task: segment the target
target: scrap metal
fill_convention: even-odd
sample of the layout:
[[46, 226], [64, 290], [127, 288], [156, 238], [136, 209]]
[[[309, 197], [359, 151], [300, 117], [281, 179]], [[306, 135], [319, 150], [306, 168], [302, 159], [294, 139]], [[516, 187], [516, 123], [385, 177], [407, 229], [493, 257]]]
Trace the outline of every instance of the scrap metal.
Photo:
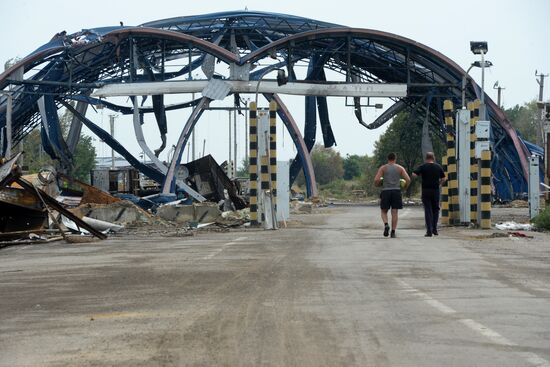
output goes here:
[[[115, 139], [85, 118], [84, 104], [69, 109], [67, 101], [77, 100], [87, 104], [95, 104], [89, 93], [99, 88], [124, 87], [126, 94], [140, 85], [164, 85], [171, 80], [194, 79], [191, 74], [199, 68], [205, 69], [207, 79], [218, 77], [247, 91], [255, 87], [260, 77], [275, 69], [286, 68], [290, 83], [281, 87], [268, 80], [263, 82], [264, 92], [275, 93], [292, 91], [303, 94], [308, 111], [305, 130], [303, 134], [291, 123], [286, 124], [298, 151], [293, 164], [291, 179], [295, 178], [298, 167], [305, 171], [308, 195], [315, 196], [316, 184], [309, 152], [314, 144], [316, 119], [312, 117], [316, 103], [325, 145], [332, 146], [335, 142], [328, 116], [325, 94], [314, 96], [319, 90], [331, 88], [331, 83], [344, 80], [345, 95], [353, 95], [353, 84], [374, 85], [376, 89], [406, 87], [406, 93], [393, 91], [390, 95], [397, 104], [372, 124], [365, 124], [358, 102], [355, 106], [359, 123], [375, 128], [388, 121], [399, 111], [415, 111], [410, 122], [427, 121], [434, 137], [444, 138], [442, 100], [450, 99], [459, 104], [462, 99], [462, 81], [465, 71], [448, 57], [429, 47], [413, 40], [386, 32], [354, 28], [292, 15], [252, 11], [228, 11], [194, 16], [175, 17], [134, 26], [111, 26], [85, 29], [75, 33], [59, 32], [48, 42], [0, 74], [0, 90], [9, 91], [13, 105], [11, 142], [15, 145], [37, 126], [43, 125], [43, 142], [49, 154], [69, 163], [75, 142], [74, 136], [81, 122], [147, 176], [162, 184], [168, 180], [172, 194], [176, 189], [163, 168], [152, 168], [142, 164]], [[501, 199], [510, 200], [527, 192], [529, 144], [520, 138], [501, 109], [487, 96], [486, 102], [493, 133], [491, 139], [494, 149], [492, 164], [496, 194]], [[152, 107], [139, 108], [139, 114], [154, 112], [162, 142], [156, 153], [164, 149], [164, 136], [168, 133], [162, 92], [166, 89], [156, 89]], [[75, 114], [73, 133], [66, 145], [59, 135], [58, 122], [51, 111], [65, 106]], [[466, 76], [465, 97], [472, 101], [480, 96], [481, 90], [472, 78]], [[0, 98], [0, 128], [7, 128], [7, 95]], [[308, 80], [300, 80], [294, 70], [297, 62], [311, 67]], [[102, 101], [105, 107], [135, 114], [135, 109]], [[219, 75], [220, 63], [230, 72], [228, 77]], [[168, 69], [167, 64], [178, 59], [178, 69]], [[314, 88], [297, 88], [304, 82], [316, 84]], [[5, 152], [8, 144], [6, 139], [0, 143], [0, 151]], [[182, 108], [194, 106], [196, 102], [171, 107]], [[37, 103], [43, 97], [42, 117]], [[205, 82], [190, 80], [181, 85]], [[334, 75], [341, 75], [340, 79], [327, 80]], [[291, 121], [290, 111], [286, 110], [287, 121]]]

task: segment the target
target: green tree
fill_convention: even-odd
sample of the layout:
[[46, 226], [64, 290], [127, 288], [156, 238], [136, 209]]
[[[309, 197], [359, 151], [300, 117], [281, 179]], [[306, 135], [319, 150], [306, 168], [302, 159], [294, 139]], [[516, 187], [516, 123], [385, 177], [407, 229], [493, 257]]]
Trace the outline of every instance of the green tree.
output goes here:
[[248, 177], [249, 175], [249, 160], [245, 158], [246, 159], [243, 159], [237, 171], [237, 177]]
[[512, 125], [519, 133], [524, 140], [541, 145], [541, 134], [539, 126], [538, 113], [537, 105], [535, 100], [522, 104], [522, 106], [516, 105], [504, 111], [507, 117], [510, 121]]
[[311, 157], [317, 181], [318, 184], [323, 185], [335, 180], [342, 178], [344, 173], [343, 160], [338, 152], [331, 148], [326, 148], [320, 144], [316, 144], [311, 153]]
[[96, 155], [95, 148], [92, 142], [93, 141], [92, 137], [87, 135], [81, 134], [78, 144], [76, 146], [75, 151], [73, 155], [73, 163], [74, 165], [72, 175], [75, 178], [88, 183], [90, 182], [90, 172], [95, 166], [95, 161]]
[[[41, 142], [40, 129], [38, 126], [28, 134], [21, 142], [24, 153], [24, 165], [30, 173], [35, 173], [45, 166], [56, 166], [56, 164], [43, 150]], [[68, 173], [73, 177], [86, 182], [90, 182], [90, 172], [95, 166], [96, 152], [92, 142], [93, 138], [82, 133], [73, 155], [73, 171]], [[60, 122], [63, 134], [66, 139], [68, 133], [72, 116], [70, 112], [66, 110], [60, 117]]]
[[363, 156], [355, 155], [349, 155], [349, 153], [343, 161], [344, 174], [343, 178], [346, 180], [351, 180], [360, 177], [365, 171], [369, 163], [369, 158], [367, 155]]

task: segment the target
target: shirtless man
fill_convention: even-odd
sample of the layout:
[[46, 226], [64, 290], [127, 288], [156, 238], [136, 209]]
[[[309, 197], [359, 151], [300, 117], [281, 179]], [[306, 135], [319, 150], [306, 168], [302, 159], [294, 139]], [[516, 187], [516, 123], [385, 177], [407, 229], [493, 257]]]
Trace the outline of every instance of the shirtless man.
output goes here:
[[395, 238], [398, 219], [398, 210], [403, 208], [400, 180], [405, 179], [405, 188], [409, 185], [411, 180], [405, 169], [400, 165], [396, 163], [396, 153], [390, 153], [387, 158], [389, 162], [379, 168], [374, 180], [375, 186], [382, 186], [382, 191], [380, 195], [380, 201], [381, 215], [384, 225], [383, 237], [388, 237], [390, 234], [390, 228], [388, 222], [388, 212], [391, 207], [391, 238]]

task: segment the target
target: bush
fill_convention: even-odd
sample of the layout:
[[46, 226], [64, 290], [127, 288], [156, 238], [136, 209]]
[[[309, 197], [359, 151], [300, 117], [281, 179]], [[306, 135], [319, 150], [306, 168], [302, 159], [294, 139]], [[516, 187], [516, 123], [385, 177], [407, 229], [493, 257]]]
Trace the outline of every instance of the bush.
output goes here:
[[333, 197], [332, 198], [348, 200], [355, 199], [356, 197], [353, 192], [355, 190], [364, 190], [364, 188], [359, 180], [350, 180], [338, 179], [324, 185], [320, 185], [319, 191], [321, 196], [325, 198]]
[[540, 214], [535, 217], [532, 221], [535, 226], [540, 229], [550, 230], [550, 206], [547, 206]]

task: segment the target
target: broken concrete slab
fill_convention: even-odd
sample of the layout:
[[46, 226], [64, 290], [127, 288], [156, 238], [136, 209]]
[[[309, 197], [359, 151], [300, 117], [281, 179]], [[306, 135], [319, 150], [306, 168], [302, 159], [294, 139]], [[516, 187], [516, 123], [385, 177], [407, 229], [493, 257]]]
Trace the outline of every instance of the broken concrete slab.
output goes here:
[[203, 202], [199, 204], [195, 203], [193, 205], [195, 209], [195, 217], [198, 222], [201, 223], [216, 222], [221, 216], [221, 212], [216, 203]]
[[193, 205], [164, 205], [157, 209], [157, 215], [161, 218], [168, 221], [184, 224], [194, 220], [195, 216], [195, 210]]
[[195, 203], [191, 205], [162, 205], [157, 211], [157, 215], [161, 218], [165, 220], [183, 224], [194, 222], [197, 223], [204, 223], [215, 222], [221, 218], [221, 212], [216, 203], [202, 202], [204, 203]]
[[85, 204], [70, 210], [80, 218], [87, 217], [107, 222], [125, 225], [130, 224], [141, 224], [150, 223], [155, 220], [154, 216], [128, 201], [123, 200], [110, 204]]

